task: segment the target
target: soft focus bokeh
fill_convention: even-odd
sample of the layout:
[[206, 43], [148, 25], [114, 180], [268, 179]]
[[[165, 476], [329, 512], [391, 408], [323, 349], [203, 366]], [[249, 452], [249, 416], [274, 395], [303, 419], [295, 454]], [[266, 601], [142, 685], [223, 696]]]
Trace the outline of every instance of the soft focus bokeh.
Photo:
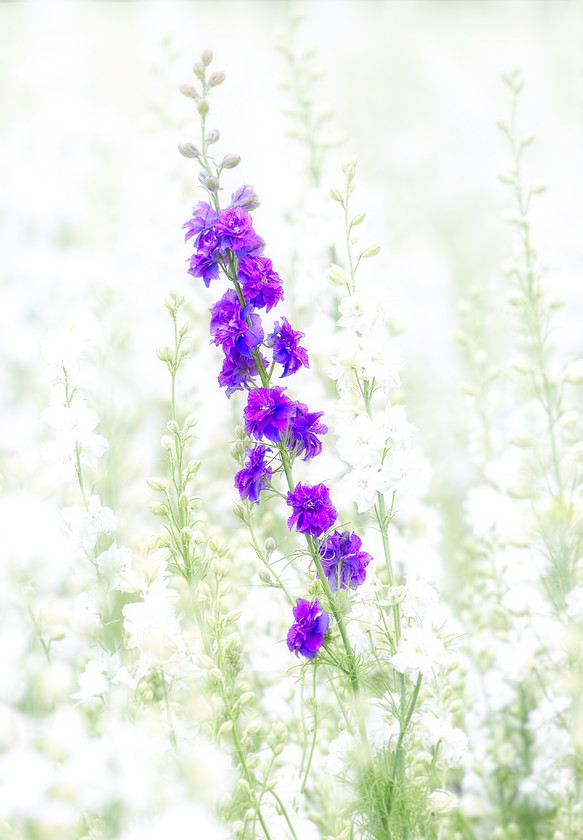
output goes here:
[[[190, 820], [211, 840], [229, 836], [215, 821], [218, 799], [233, 787], [231, 761], [199, 734], [195, 698], [185, 736], [197, 744], [187, 761], [164, 776], [166, 788], [144, 769], [167, 756], [152, 716], [135, 727], [112, 706], [106, 727], [93, 707], [80, 724], [71, 694], [84, 690], [78, 679], [88, 657], [82, 643], [92, 615], [78, 600], [70, 634], [73, 597], [84, 591], [82, 578], [71, 584], [71, 532], [65, 511], [79, 504], [79, 487], [43, 456], [55, 433], [42, 418], [52, 394], [42, 343], [57, 330], [75, 330], [87, 362], [83, 386], [109, 446], [94, 473], [102, 501], [116, 513], [116, 540], [138, 554], [159, 526], [149, 507], [156, 495], [145, 481], [165, 468], [160, 441], [168, 420], [169, 378], [155, 351], [172, 340], [165, 301], [171, 288], [185, 296], [193, 350], [179, 381], [180, 411], [198, 415], [196, 457], [203, 460], [197, 484], [204, 524], [243, 549], [239, 583], [252, 553], [237, 530], [231, 447], [241, 416], [240, 394], [227, 401], [216, 385], [220, 354], [208, 341], [208, 310], [218, 295], [188, 274], [182, 225], [202, 198], [197, 163], [178, 154], [178, 142], [199, 142], [197, 109], [179, 91], [205, 47], [227, 80], [213, 92], [208, 127], [220, 129], [220, 154], [240, 154], [241, 164], [224, 175], [224, 203], [239, 185], [252, 184], [261, 202], [253, 220], [286, 287], [286, 303], [310, 353], [311, 369], [298, 375], [299, 398], [330, 411], [335, 392], [327, 372], [339, 346], [334, 326], [337, 292], [325, 278], [329, 264], [345, 262], [343, 217], [329, 190], [343, 185], [342, 161], [359, 160], [353, 211], [368, 214], [361, 244], [379, 243], [381, 253], [361, 267], [370, 286], [393, 296], [402, 328], [396, 340], [404, 365], [400, 395], [428, 466], [427, 556], [398, 540], [397, 563], [440, 585], [456, 616], [464, 612], [454, 556], [466, 491], [481, 480], [475, 444], [476, 408], [470, 381], [475, 370], [509, 370], [517, 353], [506, 262], [514, 250], [510, 190], [498, 177], [511, 163], [509, 147], [496, 124], [509, 119], [511, 98], [501, 76], [519, 67], [525, 86], [520, 98], [519, 133], [535, 137], [524, 160], [527, 181], [547, 186], [530, 208], [533, 243], [547, 269], [546, 286], [566, 304], [555, 312], [551, 341], [561, 362], [583, 358], [583, 0], [312, 0], [304, 2], [205, 0], [186, 2], [0, 2], [0, 741], [0, 837], [6, 815], [34, 827], [14, 837], [176, 837]], [[253, 649], [254, 665], [266, 687], [285, 649], [282, 628], [275, 650], [267, 633]], [[256, 608], [257, 577], [242, 594], [243, 624], [282, 622], [278, 606]], [[489, 418], [511, 435], [507, 384], [494, 397]], [[473, 508], [473, 517], [503, 522], [486, 495]], [[117, 828], [110, 836], [89, 820], [78, 832], [77, 808]], [[265, 688], [265, 705], [283, 715], [289, 698]], [[336, 478], [343, 469], [332, 449], [322, 457], [323, 468]], [[117, 793], [128, 806], [128, 819], [116, 812]], [[301, 121], [304, 114], [324, 116], [316, 126]], [[572, 397], [573, 411], [582, 411], [580, 389]]]

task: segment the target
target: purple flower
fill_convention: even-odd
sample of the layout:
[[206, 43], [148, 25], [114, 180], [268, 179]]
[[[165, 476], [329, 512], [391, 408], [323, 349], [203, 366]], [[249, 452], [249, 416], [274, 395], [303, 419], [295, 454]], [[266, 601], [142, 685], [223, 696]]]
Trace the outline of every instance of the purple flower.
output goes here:
[[317, 599], [311, 602], [304, 599], [297, 599], [296, 605], [293, 609], [295, 622], [287, 633], [287, 644], [290, 652], [300, 653], [310, 659], [314, 659], [323, 642], [329, 626], [329, 614], [322, 610]]
[[249, 211], [254, 209], [259, 206], [260, 203], [252, 187], [248, 185], [244, 185], [234, 192], [231, 196], [231, 206], [238, 205], [244, 207]]
[[223, 296], [211, 309], [210, 333], [216, 345], [222, 345], [226, 355], [235, 348], [243, 357], [252, 358], [252, 350], [262, 342], [264, 334], [259, 316], [252, 313], [252, 306], [249, 304], [242, 308], [235, 289], [230, 289]]
[[296, 404], [283, 393], [285, 389], [280, 387], [272, 388], [258, 388], [249, 392], [247, 405], [244, 410], [245, 428], [248, 435], [258, 438], [264, 437], [273, 442], [277, 442], [283, 439], [290, 419], [294, 417], [296, 412]]
[[227, 248], [233, 251], [237, 256], [241, 256], [263, 245], [262, 241], [254, 231], [250, 214], [242, 207], [237, 205], [221, 210], [214, 228], [221, 252], [224, 253]]
[[287, 521], [290, 529], [295, 525], [298, 532], [306, 533], [312, 536], [319, 536], [333, 525], [337, 517], [337, 512], [330, 500], [328, 488], [322, 483], [314, 486], [304, 485], [299, 482], [293, 492], [289, 492], [287, 498], [287, 504], [292, 507], [293, 512]]
[[246, 450], [247, 459], [245, 467], [235, 475], [235, 485], [239, 492], [242, 499], [248, 498], [252, 502], [258, 502], [261, 490], [267, 487], [273, 472], [272, 468], [265, 463], [265, 458], [267, 453], [271, 453], [271, 449], [263, 445], [258, 445]]
[[258, 308], [266, 307], [267, 312], [283, 299], [283, 291], [280, 277], [274, 270], [270, 259], [260, 256], [249, 255], [241, 259], [238, 271], [238, 276], [243, 288], [244, 299]]
[[217, 240], [213, 229], [209, 229], [201, 232], [197, 241], [197, 249], [190, 259], [190, 267], [187, 273], [197, 277], [202, 277], [205, 284], [208, 288], [212, 279], [217, 279], [219, 271], [218, 259], [219, 255]]
[[319, 553], [322, 559], [322, 567], [332, 590], [349, 588], [354, 589], [365, 581], [366, 569], [372, 558], [370, 554], [361, 550], [361, 539], [354, 533], [336, 531], [319, 546]]
[[324, 412], [310, 412], [305, 404], [296, 401], [296, 414], [290, 425], [289, 446], [294, 449], [296, 455], [304, 455], [304, 461], [319, 455], [322, 450], [322, 444], [316, 435], [328, 433], [327, 425], [317, 422]]
[[273, 360], [283, 365], [284, 369], [281, 378], [285, 377], [294, 373], [303, 365], [309, 368], [309, 362], [306, 350], [298, 344], [299, 338], [303, 337], [304, 333], [293, 330], [286, 318], [283, 316], [281, 327], [278, 321], [275, 323], [273, 332], [267, 338], [265, 342], [266, 346], [273, 347]]
[[194, 236], [194, 244], [196, 248], [201, 232], [211, 229], [218, 218], [216, 213], [207, 202], [200, 201], [193, 209], [193, 216], [181, 227], [188, 229], [185, 238], [185, 243], [189, 239]]
[[[254, 357], [249, 358], [240, 354], [234, 347], [226, 354], [221, 371], [218, 377], [219, 386], [226, 388], [226, 394], [230, 398], [233, 393], [238, 390], [242, 390], [249, 385], [251, 378], [259, 373]], [[260, 354], [264, 368], [267, 367], [267, 360]]]

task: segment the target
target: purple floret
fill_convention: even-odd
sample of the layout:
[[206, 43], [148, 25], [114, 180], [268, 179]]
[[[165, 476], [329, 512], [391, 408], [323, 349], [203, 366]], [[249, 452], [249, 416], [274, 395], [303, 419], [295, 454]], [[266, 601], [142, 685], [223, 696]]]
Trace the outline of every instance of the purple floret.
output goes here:
[[301, 332], [293, 330], [287, 319], [283, 316], [281, 326], [278, 321], [274, 325], [274, 331], [266, 338], [265, 345], [273, 348], [273, 360], [283, 365], [284, 369], [281, 378], [285, 377], [294, 373], [303, 365], [309, 367], [307, 351], [299, 345], [299, 339], [305, 335]]
[[244, 207], [249, 211], [254, 209], [259, 206], [260, 203], [252, 187], [248, 185], [244, 185], [235, 191], [231, 196], [231, 206], [238, 205]]
[[291, 423], [289, 433], [289, 444], [298, 456], [303, 454], [303, 461], [313, 458], [322, 452], [322, 444], [317, 435], [327, 434], [328, 429], [326, 425], [317, 421], [325, 412], [310, 412], [306, 404], [296, 402], [296, 414]]
[[201, 233], [212, 228], [218, 217], [217, 213], [211, 207], [207, 202], [200, 201], [193, 209], [193, 216], [181, 227], [187, 229], [185, 236], [185, 241], [188, 241], [191, 237], [195, 237], [193, 244], [197, 247]]
[[223, 347], [224, 353], [229, 354], [234, 348], [241, 355], [252, 359], [252, 350], [262, 342], [264, 335], [259, 316], [253, 313], [251, 304], [241, 307], [237, 294], [234, 289], [229, 289], [211, 309], [210, 333], [215, 344]]
[[335, 531], [319, 548], [323, 569], [332, 590], [349, 588], [354, 589], [363, 583], [366, 577], [366, 568], [372, 559], [371, 555], [361, 550], [361, 539], [354, 533]]
[[265, 489], [270, 481], [273, 472], [272, 468], [265, 463], [265, 458], [267, 453], [271, 453], [271, 449], [263, 445], [258, 445], [246, 450], [247, 460], [244, 468], [235, 475], [235, 485], [239, 492], [242, 499], [248, 498], [250, 502], [258, 502], [261, 490]]
[[[235, 391], [244, 389], [249, 386], [252, 377], [258, 375], [258, 369], [254, 357], [249, 358], [240, 354], [234, 347], [226, 354], [221, 371], [218, 377], [219, 386], [226, 388], [226, 394], [230, 398]], [[260, 353], [260, 357], [264, 367], [267, 367], [267, 361]]]
[[323, 642], [329, 627], [329, 614], [322, 610], [317, 599], [311, 602], [304, 599], [297, 599], [296, 605], [293, 609], [295, 622], [287, 633], [287, 644], [290, 652], [300, 653], [310, 659], [314, 659]]
[[295, 525], [298, 532], [306, 533], [315, 537], [319, 536], [333, 525], [337, 517], [337, 512], [330, 499], [328, 488], [323, 483], [314, 486], [304, 485], [299, 482], [293, 492], [289, 492], [287, 498], [287, 504], [291, 506], [293, 511], [288, 520], [288, 525], [290, 529]]
[[268, 312], [283, 299], [283, 291], [280, 277], [273, 269], [272, 261], [266, 257], [250, 255], [241, 259], [238, 271], [238, 277], [241, 284], [245, 300], [251, 303], [257, 308], [265, 307]]
[[273, 388], [258, 388], [249, 392], [247, 405], [244, 410], [245, 428], [248, 435], [260, 439], [264, 437], [273, 442], [278, 442], [284, 439], [289, 422], [296, 414], [296, 404], [283, 393], [285, 389], [281, 387]]
[[214, 228], [221, 253], [225, 253], [226, 249], [230, 249], [239, 257], [262, 247], [263, 243], [253, 229], [251, 215], [242, 207], [238, 205], [221, 210]]
[[218, 258], [220, 257], [217, 240], [213, 229], [202, 231], [198, 237], [197, 244], [197, 249], [190, 259], [190, 266], [188, 273], [196, 277], [201, 277], [208, 288], [212, 279], [217, 279], [219, 272]]

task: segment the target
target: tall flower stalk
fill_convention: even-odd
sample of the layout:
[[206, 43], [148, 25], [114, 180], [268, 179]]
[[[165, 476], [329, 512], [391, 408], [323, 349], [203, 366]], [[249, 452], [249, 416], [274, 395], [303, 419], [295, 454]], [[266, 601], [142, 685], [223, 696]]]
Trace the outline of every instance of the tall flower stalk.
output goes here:
[[[272, 331], [266, 335], [259, 312], [269, 313], [284, 297], [283, 283], [264, 254], [264, 243], [254, 231], [250, 212], [259, 203], [251, 187], [244, 186], [232, 194], [230, 205], [221, 209], [219, 198], [221, 171], [236, 166], [239, 158], [230, 154], [217, 163], [208, 150], [218, 132], [206, 132], [209, 91], [224, 78], [221, 73], [205, 73], [211, 56], [207, 52], [194, 68], [201, 87], [183, 86], [182, 92], [195, 100], [201, 120], [201, 150], [190, 144], [181, 144], [180, 151], [186, 156], [197, 160], [201, 168], [199, 179], [210, 199], [195, 206], [192, 218], [185, 224], [187, 241], [192, 239], [196, 250], [190, 260], [189, 274], [201, 278], [207, 287], [223, 275], [231, 286], [211, 309], [210, 331], [213, 342], [223, 350], [223, 364], [217, 380], [229, 397], [238, 390], [248, 394], [243, 416], [248, 442], [245, 465], [234, 479], [242, 499], [255, 503], [263, 493], [279, 496], [288, 506], [288, 527], [304, 536], [306, 548], [302, 552], [314, 566], [321, 595], [311, 599], [297, 598], [287, 642], [289, 649], [309, 659], [324, 657], [346, 675], [352, 693], [356, 726], [365, 749], [367, 743], [360, 698], [361, 690], [356, 655], [350, 641], [338, 591], [356, 587], [363, 578], [371, 556], [361, 550], [357, 535], [333, 530], [338, 516], [326, 484], [312, 484], [294, 479], [294, 464], [301, 456], [303, 461], [313, 460], [322, 450], [321, 437], [328, 429], [321, 421], [322, 412], [310, 410], [307, 405], [286, 395], [287, 387], [275, 384], [276, 375], [281, 381], [310, 365], [307, 353], [300, 341], [304, 334], [291, 327], [285, 316], [275, 322]], [[331, 612], [340, 644], [336, 646], [327, 609]], [[278, 489], [277, 481], [282, 481], [286, 490]], [[271, 350], [271, 362], [264, 356]]]

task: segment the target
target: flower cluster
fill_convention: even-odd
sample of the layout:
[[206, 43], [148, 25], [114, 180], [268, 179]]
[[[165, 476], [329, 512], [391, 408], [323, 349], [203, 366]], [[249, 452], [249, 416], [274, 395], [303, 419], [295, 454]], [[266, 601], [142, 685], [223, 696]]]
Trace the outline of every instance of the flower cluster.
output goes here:
[[[247, 401], [243, 413], [245, 431], [251, 442], [245, 452], [245, 464], [235, 477], [235, 485], [242, 499], [257, 504], [262, 491], [270, 489], [275, 473], [284, 474], [288, 485], [286, 500], [291, 510], [287, 526], [318, 542], [313, 547], [330, 591], [349, 587], [353, 589], [364, 581], [370, 556], [361, 550], [361, 540], [354, 534], [334, 532], [331, 537], [326, 536], [336, 521], [337, 513], [325, 484], [292, 483], [290, 467], [297, 456], [307, 462], [322, 452], [321, 436], [328, 431], [321, 419], [324, 412], [313, 411], [305, 404], [289, 396], [286, 387], [272, 384], [272, 377], [287, 378], [310, 365], [307, 352], [300, 342], [305, 334], [294, 329], [285, 316], [277, 320], [270, 331], [264, 328], [260, 312], [268, 313], [283, 300], [282, 282], [271, 261], [264, 254], [264, 242], [254, 229], [250, 211], [259, 203], [251, 187], [244, 186], [232, 194], [230, 206], [220, 209], [215, 191], [209, 190], [214, 206], [201, 200], [193, 209], [193, 215], [184, 225], [186, 241], [193, 240], [194, 252], [189, 262], [189, 275], [202, 278], [207, 287], [223, 273], [232, 285], [210, 309], [210, 333], [212, 342], [223, 350], [224, 358], [218, 380], [229, 398], [235, 391], [247, 391]], [[288, 648], [312, 659], [322, 644], [329, 623], [329, 615], [320, 609], [317, 601], [310, 603], [299, 598], [293, 612], [297, 620], [288, 634]]]

